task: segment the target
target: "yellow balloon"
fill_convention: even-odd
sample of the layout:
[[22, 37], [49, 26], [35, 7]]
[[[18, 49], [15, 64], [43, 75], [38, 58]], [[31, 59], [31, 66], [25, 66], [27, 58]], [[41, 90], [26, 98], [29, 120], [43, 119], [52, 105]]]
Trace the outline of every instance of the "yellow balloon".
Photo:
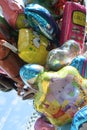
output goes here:
[[47, 38], [46, 38], [42, 35], [37, 34], [37, 32], [36, 32], [31, 29], [27, 29], [23, 28], [24, 29], [20, 29], [19, 32], [18, 45], [19, 57], [23, 60], [28, 63], [33, 63], [43, 65], [45, 65], [46, 61], [46, 60], [48, 53], [47, 46], [48, 48], [48, 42]]
[[39, 75], [36, 80], [35, 84], [38, 88], [38, 92], [35, 94], [34, 103], [35, 109], [39, 112], [43, 113], [49, 120], [51, 123], [57, 126], [61, 126], [71, 121], [74, 115], [79, 109], [87, 104], [87, 79], [84, 79], [79, 73], [76, 68], [75, 68], [71, 66], [68, 66], [64, 67], [56, 72], [46, 72], [39, 74]]

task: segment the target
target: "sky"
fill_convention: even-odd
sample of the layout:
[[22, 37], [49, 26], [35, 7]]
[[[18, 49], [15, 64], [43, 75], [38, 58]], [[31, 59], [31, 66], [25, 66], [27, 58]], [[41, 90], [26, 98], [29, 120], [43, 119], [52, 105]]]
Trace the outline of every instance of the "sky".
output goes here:
[[[39, 116], [37, 112], [35, 110], [33, 106], [33, 100], [22, 100], [22, 98], [18, 96], [16, 91], [14, 90], [9, 91], [11, 92], [4, 92], [0, 91], [0, 130], [34, 130], [34, 124], [37, 118], [39, 118]], [[59, 129], [57, 130], [65, 130], [66, 127], [68, 129], [66, 130], [70, 130], [70, 125], [68, 126], [66, 126]]]
[[[13, 90], [9, 92], [4, 92], [0, 91], [0, 130], [27, 130], [26, 127], [28, 122], [28, 126], [29, 126], [29, 121], [31, 117], [35, 111], [33, 108], [33, 101], [31, 100], [23, 100], [17, 95], [16, 91]], [[34, 130], [33, 128], [30, 130]]]

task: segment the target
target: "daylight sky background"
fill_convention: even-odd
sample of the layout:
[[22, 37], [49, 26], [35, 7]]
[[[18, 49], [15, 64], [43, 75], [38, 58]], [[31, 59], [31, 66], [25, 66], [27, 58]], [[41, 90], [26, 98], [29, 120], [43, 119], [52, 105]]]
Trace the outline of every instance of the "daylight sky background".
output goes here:
[[33, 104], [32, 100], [23, 100], [18, 96], [17, 95], [16, 91], [13, 90], [9, 92], [1, 92], [0, 90], [0, 130], [25, 130], [26, 126], [27, 123], [34, 112], [33, 105]]

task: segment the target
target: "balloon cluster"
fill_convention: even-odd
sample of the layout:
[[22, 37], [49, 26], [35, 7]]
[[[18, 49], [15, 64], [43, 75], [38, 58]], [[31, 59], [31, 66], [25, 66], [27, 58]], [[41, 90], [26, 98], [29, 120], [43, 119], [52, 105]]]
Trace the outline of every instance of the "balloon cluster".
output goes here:
[[[55, 130], [59, 127], [72, 121], [72, 130], [78, 130], [81, 124], [87, 121], [87, 119], [82, 119], [79, 126], [76, 120], [80, 118], [78, 114], [79, 112], [81, 113], [87, 109], [85, 108], [81, 109], [81, 111], [77, 111], [81, 108], [87, 106], [87, 64], [85, 38], [86, 9], [85, 4], [83, 0], [28, 0], [0, 0], [1, 11], [2, 13], [0, 16], [0, 82], [2, 91], [10, 91], [13, 87], [17, 92], [20, 97], [21, 95], [23, 100], [32, 98], [34, 101], [34, 108], [39, 112], [40, 116], [35, 123], [34, 130]], [[8, 87], [5, 87], [8, 82], [9, 82]]]

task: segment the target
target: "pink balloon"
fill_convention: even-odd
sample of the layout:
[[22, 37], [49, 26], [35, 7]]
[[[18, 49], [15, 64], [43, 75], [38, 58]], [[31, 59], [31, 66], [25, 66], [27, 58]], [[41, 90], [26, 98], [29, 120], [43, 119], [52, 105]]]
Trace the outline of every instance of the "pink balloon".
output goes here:
[[38, 121], [36, 121], [34, 126], [34, 130], [55, 130], [55, 126], [54, 126], [45, 120], [44, 117], [41, 117], [36, 120]]

